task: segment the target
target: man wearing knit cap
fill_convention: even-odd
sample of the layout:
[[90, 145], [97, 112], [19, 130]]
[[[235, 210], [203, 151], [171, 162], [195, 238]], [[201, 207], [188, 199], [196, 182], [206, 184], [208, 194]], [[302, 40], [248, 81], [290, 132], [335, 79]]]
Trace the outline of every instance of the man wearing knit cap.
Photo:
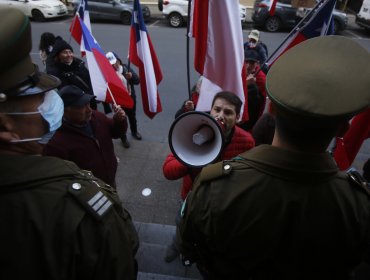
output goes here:
[[182, 207], [182, 220], [178, 228], [182, 254], [188, 263], [195, 262], [206, 279], [350, 279], [352, 271], [360, 262], [369, 243], [370, 221], [370, 195], [364, 179], [358, 172], [344, 173], [339, 171], [327, 148], [333, 137], [343, 134], [348, 126], [348, 121], [356, 114], [370, 107], [370, 53], [353, 40], [338, 36], [323, 36], [304, 41], [281, 56], [272, 66], [266, 80], [267, 92], [276, 109], [276, 127], [272, 145], [261, 145], [240, 155], [233, 160], [222, 162], [204, 167]]
[[41, 142], [60, 127], [63, 114], [63, 102], [55, 90], [60, 83], [58, 78], [38, 71], [29, 54], [32, 48], [31, 35], [31, 26], [27, 16], [15, 9], [0, 9], [0, 228], [0, 279], [136, 279], [136, 268], [134, 256], [138, 248], [138, 238], [129, 214], [122, 206], [117, 193], [110, 187], [87, 171], [79, 169], [74, 163], [56, 158], [41, 156], [42, 148]]
[[[46, 66], [46, 72], [57, 77], [61, 80], [61, 84], [59, 88], [69, 85], [74, 85], [78, 87], [83, 90], [86, 94], [94, 95], [93, 91], [90, 77], [89, 72], [84, 63], [81, 59], [75, 57], [73, 51], [72, 47], [65, 41], [61, 37], [57, 37], [51, 53]], [[91, 105], [93, 109], [97, 108], [95, 99], [92, 99]]]

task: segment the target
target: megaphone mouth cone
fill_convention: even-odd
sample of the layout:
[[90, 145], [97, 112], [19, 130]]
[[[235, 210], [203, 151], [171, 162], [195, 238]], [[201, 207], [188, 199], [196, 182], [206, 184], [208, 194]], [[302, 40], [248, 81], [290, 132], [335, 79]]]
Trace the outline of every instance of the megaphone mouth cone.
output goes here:
[[[215, 161], [221, 153], [224, 142], [224, 137], [223, 130], [215, 119], [209, 114], [202, 112], [193, 111], [182, 114], [178, 117], [171, 126], [168, 137], [170, 149], [176, 158], [185, 165], [193, 167], [202, 167]], [[213, 131], [213, 136], [200, 145], [194, 142], [193, 139], [194, 134], [198, 132], [201, 128], [207, 126]]]

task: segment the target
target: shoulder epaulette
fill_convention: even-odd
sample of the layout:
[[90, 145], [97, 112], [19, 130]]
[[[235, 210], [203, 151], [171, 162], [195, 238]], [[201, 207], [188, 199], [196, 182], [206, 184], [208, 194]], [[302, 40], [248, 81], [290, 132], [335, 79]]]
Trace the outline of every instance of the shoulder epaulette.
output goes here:
[[[96, 219], [100, 220], [108, 211], [113, 205], [113, 201], [110, 200], [98, 186], [95, 186], [90, 183], [85, 181], [83, 182], [79, 182], [75, 182], [70, 184], [68, 188], [68, 192], [83, 206], [86, 211], [93, 215]], [[97, 184], [99, 183], [93, 181]]]
[[365, 178], [354, 168], [349, 168], [346, 173], [348, 177], [351, 184], [362, 189], [364, 191], [370, 196], [370, 191], [369, 184]]
[[113, 193], [114, 189], [109, 185], [106, 184], [93, 176], [93, 174], [89, 171], [79, 169], [77, 166], [73, 165], [71, 166], [75, 171], [75, 182], [72, 182], [68, 187], [68, 191], [80, 204], [85, 210], [96, 218], [100, 221], [113, 205], [114, 201], [109, 197], [105, 194]]
[[230, 161], [225, 160], [217, 163], [208, 165], [202, 169], [202, 170], [200, 174], [197, 178], [194, 184], [193, 189], [194, 190], [200, 185], [203, 183], [222, 177], [228, 175], [232, 170], [232, 165], [231, 167]]

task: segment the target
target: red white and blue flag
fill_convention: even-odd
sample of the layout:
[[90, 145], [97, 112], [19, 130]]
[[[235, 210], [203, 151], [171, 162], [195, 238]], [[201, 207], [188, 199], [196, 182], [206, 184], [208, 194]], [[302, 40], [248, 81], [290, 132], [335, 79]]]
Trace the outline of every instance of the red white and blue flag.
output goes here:
[[130, 61], [139, 68], [140, 83], [143, 107], [145, 113], [148, 117], [153, 118], [158, 113], [162, 111], [160, 99], [158, 92], [158, 85], [162, 79], [162, 74], [160, 66], [153, 46], [143, 19], [142, 11], [139, 0], [135, 0], [134, 5], [130, 36], [129, 55]]
[[120, 105], [126, 108], [133, 108], [133, 101], [121, 79], [118, 76], [110, 63], [106, 57], [104, 52], [87, 27], [82, 20], [78, 18], [82, 31], [83, 42], [84, 42], [87, 61], [94, 94], [97, 100]]
[[80, 46], [80, 51], [84, 54], [85, 51], [84, 42], [82, 39], [82, 29], [79, 18], [80, 19], [84, 22], [84, 23], [90, 32], [91, 32], [91, 25], [87, 0], [80, 0], [80, 2], [73, 20], [69, 30], [70, 30], [71, 35]]
[[237, 95], [244, 104], [241, 115], [243, 120], [248, 120], [247, 99], [246, 73], [244, 66], [243, 34], [240, 19], [239, 0], [193, 0], [190, 21], [190, 36], [195, 37], [195, 57], [194, 64], [196, 71], [203, 75], [203, 79], [200, 91], [200, 94], [196, 109], [200, 111], [210, 111], [213, 99], [216, 93], [222, 91], [228, 91]]
[[275, 14], [276, 6], [276, 5], [278, 1], [279, 0], [270, 0], [269, 7], [269, 15], [272, 16]]
[[321, 0], [307, 15], [292, 31], [286, 38], [283, 42], [267, 60], [266, 63], [269, 68], [283, 53], [284, 53], [291, 48], [300, 43], [308, 39], [320, 36], [330, 35], [334, 34], [334, 26], [333, 22], [332, 13], [334, 9], [336, 4], [336, 0]]

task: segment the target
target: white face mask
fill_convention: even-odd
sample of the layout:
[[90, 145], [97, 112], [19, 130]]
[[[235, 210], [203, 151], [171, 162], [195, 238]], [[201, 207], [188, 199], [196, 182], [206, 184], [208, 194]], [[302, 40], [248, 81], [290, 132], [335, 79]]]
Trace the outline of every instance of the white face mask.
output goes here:
[[121, 65], [119, 65], [117, 72], [121, 74], [123, 74], [123, 66]]
[[64, 112], [64, 105], [62, 100], [58, 94], [55, 90], [51, 90], [45, 94], [44, 100], [42, 104], [38, 107], [38, 111], [32, 112], [19, 112], [5, 113], [8, 115], [26, 115], [41, 114], [41, 115], [49, 125], [49, 131], [41, 137], [35, 138], [28, 138], [10, 141], [13, 143], [17, 143], [34, 141], [38, 141], [42, 144], [46, 144], [51, 138], [55, 132], [61, 125]]
[[255, 48], [257, 44], [256, 42], [250, 42], [249, 45], [250, 48]]

